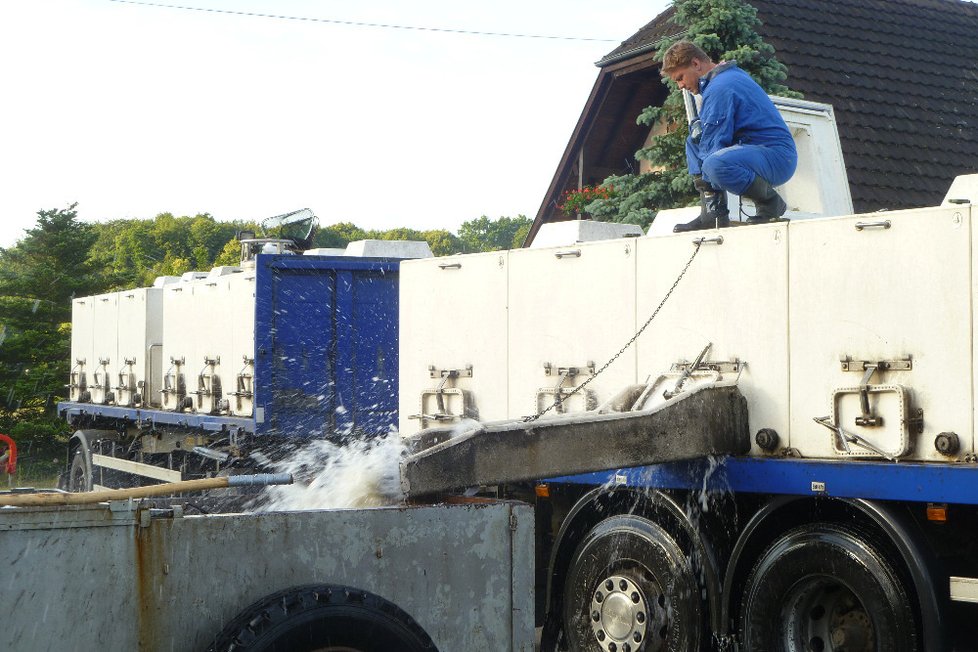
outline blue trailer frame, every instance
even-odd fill
[[[849,460],[839,461],[804,459],[721,456],[714,458],[630,468],[554,478],[546,482],[593,486],[618,485],[655,489],[730,491],[737,493],[774,494],[900,501],[978,505],[978,466],[973,464],[860,461]]]

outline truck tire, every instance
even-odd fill
[[[424,631],[408,614],[392,603],[376,595],[350,587],[333,585],[309,585],[286,589],[270,595],[249,606],[231,621],[208,648],[208,652],[226,652],[244,650],[251,652],[307,652],[311,651],[376,652],[437,652],[435,645]]]
[[[605,519],[587,534],[577,548],[568,570],[564,593],[563,627],[568,649],[578,652],[699,652],[701,648],[703,621],[700,591],[688,558],[672,536],[652,521],[633,515],[619,515]]]
[[[843,526],[821,523],[802,526],[785,534],[764,552],[747,579],[740,616],[740,629],[744,649],[754,652],[792,652],[806,650],[858,652],[866,651],[911,652],[917,650],[919,637],[911,601],[903,581],[881,548],[866,534]]]
[[[93,484],[92,474],[85,459],[84,450],[79,446],[74,449],[65,484],[65,490],[69,492],[87,492],[92,490]]]

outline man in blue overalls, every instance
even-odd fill
[[[686,147],[688,169],[694,178],[694,185],[701,195],[701,214],[691,222],[674,226],[675,233],[729,226],[726,192],[730,192],[752,200],[756,208],[756,214],[746,221],[750,224],[767,223],[782,216],[788,207],[772,186],[784,184],[794,173],[797,163],[797,152],[792,136],[779,112],[762,88],[733,61],[717,64],[699,47],[688,41],[679,41],[669,48],[663,57],[662,74],[673,80],[680,88],[702,96],[699,124],[693,123]]]

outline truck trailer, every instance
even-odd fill
[[[543,627],[542,649],[605,652],[732,650],[755,651],[974,650],[978,595],[978,478],[975,411],[978,175],[958,176],[939,207],[853,215],[831,107],[798,100],[776,100],[799,146],[799,172],[781,191],[789,205],[788,221],[677,234],[670,227],[693,217],[697,208],[661,211],[646,235],[607,239],[586,222],[555,224],[542,243],[526,249],[407,262],[401,266],[400,429],[415,450],[402,464],[402,481],[408,495],[434,494],[467,481],[537,505],[537,623]]]
[[[300,249],[292,239],[242,237],[242,264],[157,279],[153,286],[73,299],[69,397],[57,409],[73,428],[62,487],[74,491],[186,480],[215,474],[259,470],[312,438],[363,438],[389,432],[396,424],[398,368],[398,265],[403,258],[432,255],[425,242],[359,240],[340,250]]]

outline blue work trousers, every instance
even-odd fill
[[[797,152],[792,148],[779,146],[735,145],[721,149],[701,160],[697,149],[687,141],[686,151],[688,162],[696,161],[704,179],[716,187],[741,196],[754,180],[755,176],[759,176],[772,185],[780,185],[788,181],[794,173],[797,165]]]

